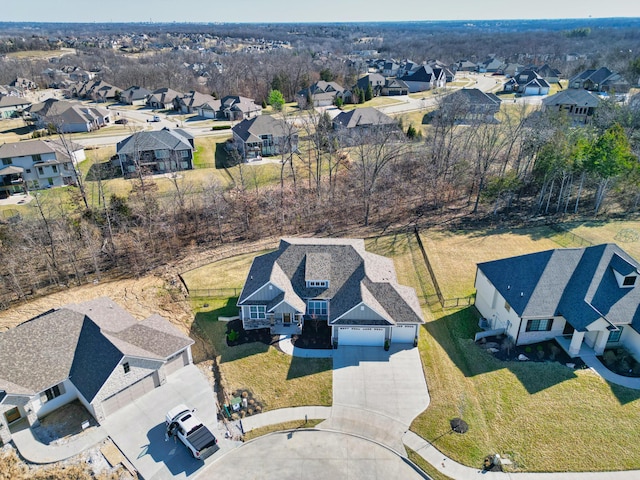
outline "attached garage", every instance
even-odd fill
[[[338,346],[383,346],[385,339],[385,328],[377,327],[337,327]]]
[[[413,344],[416,334],[416,327],[415,323],[414,325],[398,325],[392,328],[391,339],[391,343],[409,343]]]
[[[102,402],[102,406],[105,417],[125,406],[130,404],[136,399],[160,385],[159,378],[157,372],[155,372],[143,378],[137,382],[106,399]]]
[[[189,359],[188,352],[189,351],[185,350],[172,357],[168,359],[165,365],[165,374],[168,375],[172,373],[189,364]]]

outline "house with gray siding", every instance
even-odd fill
[[[233,140],[231,148],[235,149],[243,161],[249,161],[258,160],[265,156],[273,156],[296,151],[298,146],[298,132],[295,127],[284,120],[277,119],[272,116],[261,115],[250,119],[245,119],[232,128]]]
[[[104,297],[81,303],[68,305],[48,311],[0,334],[0,440],[5,443],[10,442],[13,428],[23,428],[24,422],[31,426],[38,426],[40,418],[77,399],[99,423],[117,410],[129,404],[143,394],[165,383],[167,376],[192,362],[191,347],[194,341],[157,314],[140,321],[110,299]]]
[[[244,328],[249,329],[269,328],[272,333],[299,333],[304,323],[312,321],[326,322],[330,325],[333,345],[383,346],[387,343],[417,344],[420,326],[424,322],[418,298],[413,289],[398,283],[393,262],[388,258],[368,252],[362,239],[335,238],[331,239],[308,238],[283,238],[277,250],[254,259],[237,303]]]

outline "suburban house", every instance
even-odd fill
[[[313,320],[326,321],[331,328],[332,341],[334,345],[384,346],[385,342],[417,344],[420,325],[424,322],[419,302],[414,289],[398,284],[392,259],[367,252],[363,239],[348,239],[284,238],[276,251],[259,256],[254,259],[238,301],[240,315],[245,329],[270,328],[273,333],[299,333],[304,323]]]
[[[64,133],[90,132],[98,129],[111,123],[110,111],[99,107],[89,106],[51,98],[41,103],[32,105],[27,111],[39,128],[47,128],[51,125],[57,131]]]
[[[10,86],[18,89],[22,91],[27,90],[36,90],[38,87],[37,83],[29,79],[21,77],[17,77],[15,80],[10,83]]]
[[[625,94],[629,92],[631,86],[629,82],[624,79],[619,73],[612,71],[605,67],[597,69],[592,69],[586,70],[573,77],[569,81],[569,88],[574,89],[583,89],[594,92],[604,92],[612,94]]]
[[[237,124],[232,128],[233,138],[232,145],[238,152],[244,161],[258,160],[264,156],[272,156],[296,151],[298,146],[298,133],[296,128],[283,120],[279,120],[271,116],[264,116],[260,115],[251,119],[246,119]]]
[[[182,129],[164,129],[156,131],[145,131],[137,132],[118,143],[116,147],[116,154],[117,158],[114,163],[121,169],[123,176],[128,176],[138,171],[139,167],[149,174],[156,174],[174,172],[180,170],[193,169],[194,137]]]
[[[204,118],[221,119],[232,121],[236,121],[244,119],[249,119],[262,114],[262,107],[254,102],[254,100],[246,97],[229,95],[219,100],[214,100],[203,104],[197,108],[198,115]]]
[[[522,96],[541,95],[548,95],[550,87],[549,83],[536,72],[532,70],[523,70],[512,77],[504,84],[503,89],[506,92],[513,92]]]
[[[73,86],[71,94],[80,98],[86,98],[98,102],[104,102],[112,100],[117,100],[121,91],[121,89],[99,79],[95,79]]]
[[[477,264],[475,286],[477,291],[475,305],[484,319],[485,328],[502,331],[520,345],[555,339],[564,350],[573,357],[579,356],[585,348],[601,356],[606,347],[623,345],[636,358],[640,358],[640,264],[615,244],[603,244],[584,248],[556,249]]]
[[[573,122],[585,124],[588,123],[594,114],[597,107],[602,100],[597,94],[586,90],[578,89],[566,89],[543,99],[542,104],[544,109],[554,111],[565,112]]]
[[[505,65],[503,61],[499,60],[494,57],[490,57],[485,60],[477,64],[477,71],[480,73],[496,73],[502,71]]]
[[[474,72],[478,70],[478,64],[465,59],[458,61],[454,66],[454,67],[456,71],[461,71]]]
[[[31,106],[31,102],[23,97],[11,95],[0,95],[0,118],[10,118],[20,114],[27,108]]]
[[[559,83],[561,74],[559,70],[551,67],[547,64],[543,64],[545,65],[531,67],[532,71],[533,70],[550,84],[555,83]]]
[[[191,346],[193,341],[157,314],[140,321],[110,299],[104,297],[81,303],[68,305],[48,311],[0,334],[0,364],[4,367],[0,371],[0,440],[5,444],[11,440],[13,428],[22,428],[25,422],[30,426],[38,426],[40,418],[77,399],[99,423],[115,411],[131,403],[144,394],[165,383],[167,376],[192,363]]]
[[[182,113],[187,114],[198,113],[198,108],[207,103],[215,102],[215,97],[195,91],[191,91],[188,93],[174,98],[174,109]]]
[[[412,93],[429,90],[437,88],[441,88],[446,86],[446,76],[444,70],[441,68],[434,68],[424,65],[419,68],[408,75],[398,78],[401,80],[408,86],[410,94]]]
[[[443,98],[439,109],[429,113],[427,117],[431,119],[438,117],[445,120],[460,123],[471,123],[475,122],[492,123],[497,121],[494,116],[500,110],[501,100],[495,94],[487,93],[475,88],[469,89],[463,88],[452,93]]]
[[[152,93],[151,91],[143,87],[136,86],[132,86],[127,89],[121,92],[119,97],[121,103],[140,106],[146,104],[147,99]]]
[[[153,91],[151,95],[147,99],[146,104],[153,109],[166,110],[174,110],[174,100],[178,97],[182,96],[183,94],[169,88],[164,87]]]
[[[6,143],[0,146],[0,198],[5,198],[13,194],[26,191],[75,184],[76,180],[73,164],[85,159],[84,147],[71,142],[33,140],[24,142]]]
[[[344,111],[337,115],[333,120],[333,129],[340,130],[346,129],[347,131],[360,132],[366,129],[378,128],[394,130],[398,128],[398,122],[394,119],[372,107],[363,107],[348,111]]]
[[[374,96],[384,96],[407,95],[409,92],[409,86],[404,82],[396,78],[386,77],[377,73],[371,73],[360,78],[354,86],[366,92],[370,85]]]
[[[348,101],[351,96],[351,92],[335,82],[329,82],[321,80],[298,92],[297,97],[299,104],[305,106],[310,103],[315,107],[332,105],[337,97],[341,98],[344,102]]]

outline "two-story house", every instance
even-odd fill
[[[590,91],[579,89],[567,89],[542,99],[542,105],[544,110],[556,111],[565,113],[574,123],[586,124],[590,121],[602,99],[596,94]]]
[[[333,345],[383,346],[386,342],[416,344],[423,319],[419,302],[414,289],[398,284],[393,261],[388,258],[368,252],[362,239],[348,239],[284,238],[276,251],[255,257],[237,304],[244,329],[270,328],[273,333],[299,333],[305,321],[326,321],[331,328]]]
[[[51,141],[34,140],[25,142],[7,143],[0,146],[0,198],[4,198],[12,194],[32,190],[75,184],[76,180],[73,164],[85,159],[84,148],[69,141],[64,145],[59,142]]]
[[[174,172],[180,170],[188,170],[193,168],[194,137],[182,129],[171,129],[165,128],[158,131],[149,131],[137,132],[118,143],[116,147],[116,165],[121,169],[123,176],[130,176],[140,169],[149,174],[156,174]]]
[[[298,144],[298,133],[296,128],[285,121],[277,119],[272,116],[265,116],[261,115],[250,119],[246,119],[232,127],[233,137],[233,146],[244,161],[248,161],[257,160],[265,156],[272,156],[296,151]]]

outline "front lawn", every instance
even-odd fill
[[[427,322],[421,335],[419,347],[431,396],[431,405],[412,424],[411,429],[456,461],[480,468],[485,455],[496,453],[512,458],[515,470],[538,471],[591,471],[640,469],[640,456],[636,447],[640,441],[640,392],[610,385],[589,370],[574,370],[556,362],[502,362],[472,343],[478,320],[472,307],[456,311],[440,312],[435,319]],[[469,425],[469,430],[465,435],[450,434],[449,420],[461,416]]]
[[[540,471],[594,471],[640,469],[640,456],[636,447],[640,439],[640,392],[608,384],[588,369],[573,369],[560,362],[532,362],[502,361],[473,343],[474,335],[479,329],[475,307],[443,311],[436,305],[431,312],[422,301],[426,323],[421,332],[419,347],[431,399],[430,407],[414,420],[411,429],[458,462],[480,469],[486,455],[497,453],[513,459],[513,470]],[[559,247],[558,233],[545,227],[520,230],[475,232],[454,232],[422,231],[421,237],[445,295],[472,293],[476,262]],[[430,289],[430,283],[414,239],[410,233],[367,240],[369,251],[393,257],[400,282],[415,288],[421,300]],[[614,227],[602,226],[589,234],[595,239],[598,233],[603,240],[622,231],[633,241],[632,225],[621,224]],[[457,416],[469,423],[469,431],[464,435],[452,434],[449,421]],[[532,347],[531,356],[538,355],[538,349]]]
[[[332,359],[313,359],[292,357],[279,351],[276,347],[259,342],[247,343],[231,347],[226,345],[226,322],[218,321],[218,316],[231,316],[237,314],[236,299],[212,299],[206,302],[208,306],[204,308],[202,299],[195,308],[196,312],[194,327],[198,329],[198,333],[209,341],[213,347],[220,374],[220,380],[225,392],[229,395],[239,390],[248,390],[262,406],[263,411],[295,406],[312,405],[330,406],[332,401]]]

